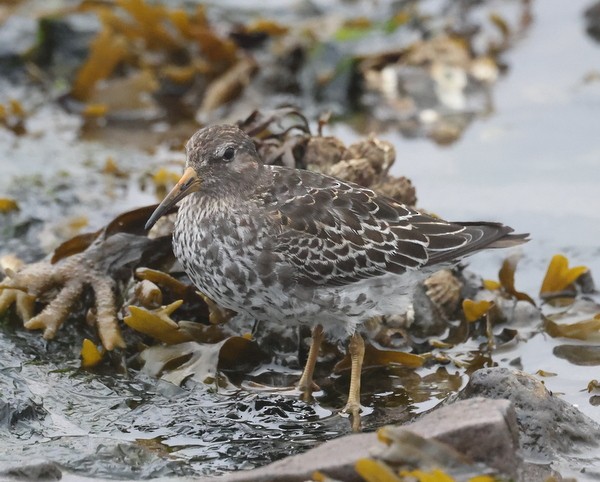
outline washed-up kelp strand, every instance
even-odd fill
[[[24,135],[27,131],[25,125],[25,121],[27,117],[27,113],[19,101],[14,99],[10,99],[7,105],[0,103],[0,126],[11,131],[18,136]]]
[[[161,300],[163,294],[166,299],[173,300],[181,300],[185,303],[180,311],[180,316],[186,316],[196,321],[207,322],[214,324],[224,322],[231,318],[231,311],[218,307],[214,302],[198,291],[186,278],[186,282],[179,280],[165,272],[144,267],[136,269],[135,273],[135,277],[143,282],[153,284],[161,293]],[[148,307],[142,302],[142,306]]]
[[[143,371],[151,376],[158,377],[178,385],[189,379],[202,383],[211,383],[215,381],[219,370],[236,369],[246,366],[254,366],[265,359],[265,355],[254,342],[245,337],[233,336],[219,342],[210,344],[191,341],[168,346],[154,346],[146,349],[139,355],[144,363]]]
[[[463,310],[465,318],[468,322],[473,322],[478,320],[488,313],[494,304],[492,301],[483,300],[477,301],[469,299],[465,299],[463,302]]]
[[[482,464],[476,463],[449,445],[437,440],[423,437],[400,426],[387,426],[380,428],[377,432],[378,439],[382,444],[370,450],[373,454],[372,458],[361,458],[355,464],[355,471],[367,482],[407,482],[411,481],[426,482],[454,482],[458,480],[470,482],[492,482],[499,480],[494,476],[495,471]]]
[[[144,226],[149,216],[158,205],[150,205],[130,211],[124,213],[118,216],[107,225],[105,229],[105,237],[107,237],[117,233],[127,233],[137,235],[142,235],[146,233]],[[177,207],[173,207],[165,214],[169,215],[177,212]]]
[[[218,77],[214,79],[205,91],[202,101],[196,115],[197,119],[202,119],[202,116],[209,114],[218,107],[227,103],[238,97],[249,84],[255,74],[258,70],[258,65],[254,59],[244,56]]]
[[[584,266],[578,266],[570,268],[568,260],[564,255],[558,254],[551,259],[540,290],[540,296],[544,298],[559,294],[567,289],[581,276],[589,270]]]
[[[63,259],[82,252],[89,248],[91,245],[98,237],[102,231],[100,230],[93,233],[85,233],[74,237],[64,242],[55,249],[51,258],[51,263],[54,264]]]
[[[35,314],[35,307],[36,297],[18,288],[10,288],[5,279],[0,286],[0,316],[7,312],[10,307],[14,305],[18,316],[24,322],[29,321]]]
[[[515,287],[515,273],[518,262],[521,256],[518,254],[509,256],[505,259],[499,272],[499,277],[501,285],[506,292],[518,300],[528,301],[535,306],[535,301],[530,296],[525,293],[517,291]]]
[[[600,342],[600,313],[594,316],[593,318],[573,323],[559,323],[550,318],[546,318],[544,324],[545,331],[552,337],[561,337],[588,341],[593,342]]]
[[[201,75],[206,89],[200,93],[199,103],[206,109],[213,109],[239,94],[248,82],[224,81],[223,76],[230,71],[229,77],[242,79],[239,69],[243,62],[252,62],[251,58],[238,49],[234,41],[215,32],[209,23],[203,6],[199,6],[193,11],[153,4],[142,0],[119,0],[112,4],[84,5],[81,10],[94,10],[102,22],[102,29],[92,42],[89,57],[79,70],[70,93],[72,99],[89,104],[82,109],[65,100],[66,107],[92,117],[112,114],[112,110],[138,109],[153,106],[153,102],[149,103],[142,101],[143,94],[153,94],[159,91],[165,78],[182,86],[180,97],[193,85],[196,78]],[[131,94],[125,97],[110,88],[112,84],[123,91],[128,90]],[[134,79],[144,79],[143,86],[136,81],[137,88],[132,88]],[[247,72],[248,80],[252,77],[256,69]],[[96,95],[100,91],[106,91],[102,97]]]
[[[487,279],[483,280],[483,287],[488,290],[493,291],[501,289],[502,287],[501,283],[497,281],[493,280],[492,280]]]
[[[183,283],[172,276],[161,271],[143,267],[136,269],[135,276],[137,279],[151,281],[162,288],[170,291],[172,295],[183,299],[189,296],[190,292],[195,293],[195,289],[192,285]]]
[[[310,128],[307,118],[298,110],[292,107],[286,107],[267,112],[256,110],[251,113],[247,118],[237,123],[238,127],[252,137],[255,137],[259,139],[276,137],[280,138],[285,136],[295,128],[304,134],[310,134]],[[285,121],[289,124],[284,127]]]
[[[0,214],[6,214],[15,211],[19,210],[19,206],[16,200],[15,200],[11,198],[0,198]]]
[[[425,361],[425,356],[399,351],[381,349],[365,342],[365,353],[363,363],[364,368],[370,367],[387,366],[391,364],[397,364],[413,368],[417,368],[423,365]],[[335,365],[334,371],[338,372],[350,369],[350,356],[348,353],[342,360]]]
[[[152,311],[141,307],[133,306],[129,306],[130,314],[124,318],[124,322],[130,327],[137,331],[148,335],[159,341],[170,345],[193,340],[194,336],[169,317],[175,310],[181,306],[184,300],[180,300]]]
[[[87,250],[63,260],[59,263],[53,265],[45,261],[28,265],[8,279],[3,281],[0,289],[21,289],[39,300],[45,295],[58,289],[58,292],[48,303],[42,311],[23,323],[26,329],[42,329],[44,338],[52,339],[64,322],[72,313],[77,311],[80,297],[86,287],[91,287],[94,293],[95,301],[95,309],[94,318],[99,334],[104,346],[109,350],[126,346],[119,331],[116,315],[115,292],[115,281],[103,271],[94,268],[86,258]]]
[[[104,28],[92,43],[90,49],[90,55],[87,61],[80,70],[75,80],[70,94],[77,100],[84,101],[89,98],[96,84],[96,83],[109,77],[120,62],[123,61],[127,54],[127,48],[125,39],[121,36],[116,34],[109,29]]]
[[[158,205],[152,205],[123,213],[117,217],[102,229],[92,233],[85,233],[74,237],[64,242],[55,249],[51,258],[51,263],[55,263],[66,257],[79,253],[88,249],[95,240],[101,235],[105,239],[117,233],[126,233],[138,235],[145,234],[144,226],[148,217]],[[178,208],[174,207],[168,212],[171,214],[176,212]]]
[[[95,343],[89,339],[83,339],[82,347],[80,352],[81,360],[81,364],[82,368],[92,368],[98,365],[102,361],[105,351],[103,348],[99,349]]]

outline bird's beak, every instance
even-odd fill
[[[191,193],[199,190],[201,184],[201,180],[195,171],[192,167],[185,168],[185,170],[181,178],[152,214],[145,225],[145,229],[147,230],[151,228],[165,212],[180,200]]]

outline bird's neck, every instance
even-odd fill
[[[193,193],[184,200],[182,206],[203,212],[208,217],[216,216],[220,214],[226,214],[239,208],[247,208],[249,203],[252,203],[256,197],[256,193],[260,192],[262,185],[269,183],[270,170],[261,165],[260,169],[256,170],[247,177],[238,176],[234,177],[228,177],[222,176],[216,184],[203,184],[199,191]]]

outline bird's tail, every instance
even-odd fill
[[[474,253],[482,249],[495,248],[504,248],[513,247],[527,242],[529,234],[512,234],[514,229],[501,223],[483,222],[453,222],[452,224],[464,226],[466,229],[459,234],[462,236],[466,235],[470,237],[467,242],[454,249],[450,249],[437,252],[430,254],[429,264],[435,264],[454,260]]]

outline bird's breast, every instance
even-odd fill
[[[231,205],[224,207],[208,200],[190,198],[186,198],[180,207],[173,236],[174,253],[188,275],[197,288],[223,306],[237,311],[245,303],[257,281],[256,265],[262,252],[263,230],[251,212],[234,209]]]

